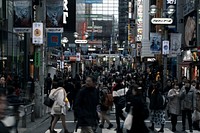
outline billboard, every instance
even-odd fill
[[[63,29],[63,1],[61,0],[56,1],[48,0],[47,0],[46,5],[46,24],[47,32],[63,32],[64,31],[60,29]],[[55,31],[54,30],[55,28]],[[58,30],[59,29],[61,30]]]
[[[21,32],[19,33],[31,32],[32,22],[32,16],[31,18],[32,10],[32,1],[28,0],[17,0],[13,2],[13,13],[14,15],[13,20],[14,18],[13,23],[14,23],[13,25],[14,29],[13,27],[14,32]]]

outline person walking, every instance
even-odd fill
[[[168,107],[171,118],[172,130],[174,132],[176,131],[177,119],[178,116],[181,115],[181,107],[180,92],[179,86],[178,84],[174,84],[172,87],[172,89],[170,89],[167,96],[169,99]]]
[[[148,118],[149,114],[149,111],[145,101],[143,97],[142,92],[143,92],[142,87],[140,87],[136,84],[132,85],[131,84],[130,90],[132,90],[133,98],[132,98],[130,106],[132,107],[130,108],[129,112],[132,108],[132,114],[133,116],[131,129],[128,131],[126,132],[129,133],[149,133],[149,130],[146,125],[144,121],[144,120]]]
[[[51,114],[52,115],[54,115],[54,117],[51,127],[50,133],[55,133],[54,128],[59,118],[61,118],[63,129],[64,127],[64,133],[70,133],[67,129],[65,122],[66,110],[66,104],[67,104],[66,102],[67,94],[64,88],[63,87],[63,81],[58,81],[58,86],[60,86],[56,89],[53,89],[50,94],[49,97],[50,98],[55,101],[54,102],[54,103],[52,107]]]
[[[194,118],[193,121],[193,129],[196,130],[200,131],[200,126],[199,128],[200,120],[200,83],[198,82],[196,86],[195,94],[196,96],[196,100],[195,98],[196,102],[196,108],[193,113],[197,113],[193,116],[196,116],[194,121]]]
[[[44,94],[49,94],[51,89],[52,83],[53,82],[51,77],[51,73],[48,73],[47,78],[46,76],[44,87],[45,87],[44,92]]]
[[[120,117],[123,121],[125,120],[125,116],[123,115],[123,111],[121,110],[125,107],[126,101],[126,93],[128,90],[127,91],[125,87],[122,83],[122,79],[119,78],[121,77],[117,77],[116,81],[116,85],[113,88],[113,93],[112,91],[114,102],[115,107],[116,119],[117,127],[116,129],[117,133],[122,133],[122,130],[120,126]]]
[[[74,110],[77,120],[77,127],[75,128],[81,127],[81,133],[94,133],[94,127],[95,129],[98,124],[98,121],[97,106],[99,103],[99,95],[98,91],[95,86],[96,81],[94,77],[92,76],[87,76],[86,79],[86,83],[80,90],[77,95],[76,100],[75,98]]]
[[[52,108],[48,107],[47,108],[47,113],[49,113],[50,111],[51,119],[49,129],[50,131],[51,129],[51,127],[54,119],[54,115],[51,114],[51,112]],[[55,91],[58,87],[58,83],[54,81],[53,80],[52,86],[52,90],[51,88],[50,94],[52,94],[54,90]],[[56,132],[54,129],[53,132]],[[49,95],[48,94],[48,96],[49,96]]]
[[[113,125],[110,121],[108,116],[107,115],[108,110],[111,108],[113,100],[112,102],[112,98],[107,97],[110,96],[112,97],[112,94],[106,85],[106,81],[105,83],[104,81],[100,87],[100,111],[101,109],[100,113],[101,123],[99,126],[100,128],[104,128],[104,125],[105,121],[106,121],[108,125],[107,129],[109,129],[113,127]]]
[[[153,132],[154,130],[154,126],[155,124],[160,125],[161,125],[161,127],[159,131],[157,132],[164,132],[165,118],[165,108],[166,108],[164,96],[161,95],[161,91],[157,85],[157,84],[154,80],[153,85],[153,89],[150,90],[152,90],[150,94],[150,109],[152,114],[151,115],[151,120],[152,126],[150,128]]]
[[[187,81],[186,79],[185,84],[181,89],[180,93],[181,97],[181,102],[182,118],[182,131],[185,131],[186,114],[187,115],[189,127],[190,132],[193,132],[192,125],[192,113],[196,107],[195,92],[195,88],[194,88],[190,85],[190,81],[188,79]]]

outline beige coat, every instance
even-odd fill
[[[58,87],[57,89],[53,89],[50,93],[49,98],[55,101],[52,107],[51,112],[52,115],[56,114],[54,110],[54,108],[56,105],[57,104],[61,106],[62,107],[61,111],[61,115],[62,114],[66,115],[66,104],[65,99],[67,96],[67,95],[64,88],[62,87]]]
[[[168,95],[169,101],[168,105],[169,111],[169,113],[177,115],[181,115],[181,106],[180,93],[179,92],[181,91],[176,91],[175,89],[171,89],[170,91],[169,89]]]

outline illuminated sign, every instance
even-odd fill
[[[75,40],[75,43],[87,43],[89,41],[85,40]]]
[[[172,24],[173,23],[173,19],[169,18],[152,18],[151,21],[152,24]]]
[[[68,0],[64,0],[63,9],[63,23],[66,24],[67,24],[68,12],[68,5],[67,7],[68,3]]]

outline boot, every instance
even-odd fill
[[[148,128],[152,131],[154,131],[154,124],[153,122],[151,127]]]
[[[113,124],[111,122],[108,127],[107,128],[107,129],[111,129],[113,126]]]
[[[99,126],[99,128],[104,128],[104,125],[101,123]]]
[[[164,132],[164,124],[161,124],[161,129],[157,132]]]

